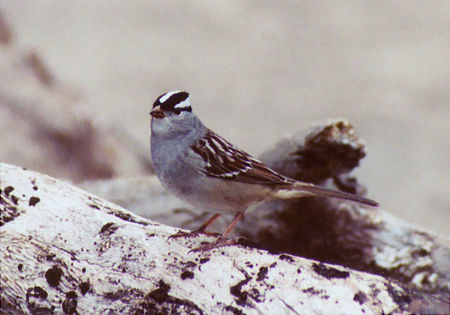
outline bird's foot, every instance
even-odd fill
[[[202,229],[198,229],[189,232],[179,231],[175,234],[171,235],[168,239],[181,238],[181,237],[186,238],[191,238],[201,236],[203,235],[215,237],[219,237],[221,235],[218,233],[207,232]]]
[[[241,239],[240,237],[230,238],[223,237],[219,237],[215,242],[209,243],[204,244],[190,251],[191,252],[199,252],[208,251],[213,249],[222,247],[227,246],[235,245],[239,243]]]

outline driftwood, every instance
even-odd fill
[[[448,297],[450,282],[450,244],[449,240],[422,229],[406,223],[383,210],[383,205],[378,209],[368,209],[352,203],[320,198],[306,198],[289,201],[271,202],[246,215],[240,224],[234,230],[235,235],[242,235],[262,248],[281,251],[295,255],[341,265],[397,279],[412,288],[440,294]],[[358,138],[352,126],[344,120],[332,120],[290,138],[283,140],[261,156],[262,160],[281,173],[299,179],[313,182],[354,193],[363,193],[366,189],[346,174],[354,168],[365,155],[365,146]],[[207,216],[197,214],[189,205],[185,204],[165,191],[154,176],[145,178],[121,179],[83,184],[86,189],[123,206],[141,215],[163,223],[190,229],[198,227]],[[216,224],[216,231],[223,231],[229,217]]]
[[[168,240],[168,236],[174,233],[175,229],[134,215],[126,210],[65,183],[35,172],[0,163],[1,229],[1,311],[5,313],[76,313],[81,314],[118,313],[184,313],[197,314],[220,313],[241,314],[326,313],[333,312],[351,314],[407,313],[411,311],[422,311],[428,307],[430,298],[411,294],[392,281],[370,274],[283,254],[276,254],[239,245],[201,253],[190,253],[191,248],[211,238],[205,236],[193,239]],[[445,302],[432,307],[446,308]]]

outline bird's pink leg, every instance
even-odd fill
[[[244,212],[237,213],[223,234],[218,238],[216,242],[205,244],[191,251],[193,252],[204,251],[210,250],[215,248],[219,248],[224,246],[228,246],[237,244],[239,240],[239,238],[228,238],[226,237],[232,230],[237,223],[241,220],[244,215]]]
[[[244,215],[244,212],[241,212],[235,215],[235,216],[225,231],[221,237],[221,238],[225,238],[232,230],[237,223],[241,220]]]
[[[205,232],[208,227],[217,219],[219,218],[221,214],[214,214],[214,215],[198,228],[197,229],[190,232],[185,232],[179,231],[179,232],[175,234],[170,236],[169,239],[173,238],[186,237],[195,237],[200,235],[201,234],[205,234],[215,236],[219,235],[216,233],[209,233]]]

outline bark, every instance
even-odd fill
[[[87,314],[112,313],[186,313],[197,314],[220,313],[238,314],[327,313],[333,310],[348,314],[362,313],[369,314],[391,313],[396,314],[421,311],[430,306],[430,297],[413,294],[391,281],[378,276],[284,254],[277,254],[240,245],[217,249],[210,252],[194,253],[189,250],[204,241],[212,241],[209,237],[169,240],[168,236],[174,233],[175,229],[140,217],[122,208],[63,182],[41,174],[6,164],[0,164],[1,228],[1,312],[6,313],[72,313]],[[433,304],[434,309],[447,307],[444,302]]]

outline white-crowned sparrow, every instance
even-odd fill
[[[188,92],[172,91],[159,96],[155,101],[151,113],[151,152],[155,171],[161,182],[167,189],[178,197],[201,209],[211,212],[215,214],[198,229],[190,233],[180,233],[174,236],[193,235],[204,232],[207,227],[223,213],[230,213],[236,215],[220,239],[208,246],[204,246],[203,250],[228,244],[225,238],[246,212],[269,200],[297,198],[311,196],[321,196],[345,199],[372,206],[379,205],[375,201],[351,194],[332,190],[292,179],[277,173],[245,152],[237,148],[203,125],[199,118],[193,113]]]

